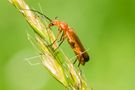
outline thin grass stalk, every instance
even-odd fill
[[[41,53],[41,60],[44,67],[49,71],[50,75],[51,75],[65,87],[69,89],[76,90],[91,90],[87,85],[84,79],[83,78],[81,73],[78,67],[77,68],[75,67],[74,66],[69,58],[65,55],[63,51],[59,49],[57,52],[54,52],[54,49],[57,48],[57,44],[55,44],[51,47],[48,47],[49,44],[52,43],[55,38],[54,37],[53,32],[52,34],[51,30],[47,29],[47,25],[44,24],[41,18],[37,16],[34,12],[30,11],[30,9],[29,7],[24,0],[10,0],[10,3],[14,5],[22,14],[28,23],[32,28],[36,35],[35,36],[36,45],[40,51]],[[51,43],[50,41],[51,38]]]

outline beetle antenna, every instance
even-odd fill
[[[43,16],[51,22],[53,21],[48,17],[42,13],[36,10],[30,9],[22,9],[25,10],[29,10],[37,13]]]

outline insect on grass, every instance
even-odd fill
[[[78,67],[80,64],[85,65],[85,62],[88,62],[90,58],[89,55],[85,49],[77,35],[71,27],[69,27],[67,23],[57,20],[58,19],[53,20],[48,17],[42,13],[38,11],[34,10],[30,10],[33,11],[39,14],[44,16],[48,21],[49,19],[50,24],[48,25],[49,29],[53,26],[57,26],[58,28],[58,32],[56,36],[56,38],[51,45],[55,44],[56,40],[57,42],[60,37],[60,41],[59,39],[60,42],[58,46],[55,50],[60,47],[61,43],[62,44],[65,39],[67,39],[67,40],[75,54],[76,54],[77,57],[74,63],[78,60],[79,62]]]

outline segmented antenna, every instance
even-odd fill
[[[51,22],[53,21],[48,17],[42,13],[36,10],[30,9],[22,9],[25,10],[29,10],[37,13],[43,16]]]

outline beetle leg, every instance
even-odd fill
[[[58,42],[62,41],[62,40],[64,36],[64,32],[62,32],[62,34]]]
[[[62,31],[63,30],[58,30],[58,33],[55,40],[49,45],[47,46],[52,46],[58,39]]]
[[[79,67],[81,63],[79,61],[78,67]]]
[[[73,63],[74,65],[76,63],[77,59],[77,57]]]
[[[64,33],[63,31],[63,33],[59,41],[60,41],[59,45],[58,46],[55,50],[56,51],[61,45],[66,38],[66,35]]]

